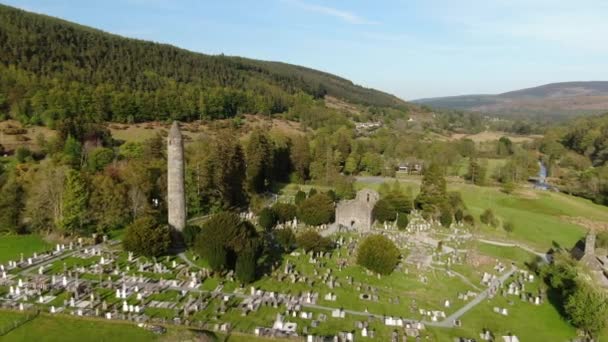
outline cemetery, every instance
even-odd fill
[[[484,315],[509,318],[513,307],[523,307],[532,314],[537,307],[546,306],[546,295],[539,286],[539,279],[520,265],[489,257],[484,260],[471,260],[471,251],[476,245],[471,234],[462,225],[454,224],[448,229],[439,227],[437,222],[426,221],[415,211],[406,230],[398,230],[392,225],[376,224],[371,230],[334,232],[330,236],[337,246],[332,252],[316,253],[296,249],[275,266],[270,274],[246,286],[239,284],[232,271],[217,274],[205,267],[205,262],[190,253],[158,258],[146,258],[123,251],[118,241],[103,238],[98,244],[95,239],[79,239],[74,243],[56,245],[52,250],[19,256],[0,265],[0,306],[13,311],[55,316],[86,317],[112,321],[125,321],[162,336],[167,327],[186,327],[190,329],[214,331],[220,334],[236,332],[264,337],[299,338],[314,341],[331,336],[343,341],[372,339],[401,341],[419,336],[434,338],[436,331],[460,329],[469,325],[466,314],[469,309],[487,306]],[[393,241],[401,250],[402,258],[392,275],[382,276],[356,265],[354,258],[359,242],[368,234],[381,234]],[[516,330],[489,331],[472,324],[482,340],[510,332],[517,334]],[[301,223],[289,222],[296,231],[308,228]],[[319,232],[330,231],[330,227],[318,227]],[[253,214],[243,214],[254,220]]]

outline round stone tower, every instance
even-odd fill
[[[186,206],[185,199],[184,176],[185,169],[184,164],[183,138],[177,121],[174,121],[169,132],[167,145],[167,149],[168,194],[168,222],[171,227],[182,232],[186,224]]]

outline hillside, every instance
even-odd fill
[[[122,37],[73,23],[0,5],[0,116],[7,113],[18,121],[45,124],[61,118],[86,114],[88,121],[115,121],[124,122],[173,119],[185,120],[225,118],[241,113],[273,114],[288,111],[302,92],[316,99],[329,95],[357,105],[405,109],[411,106],[395,96],[354,84],[350,81],[328,73],[289,64],[248,59],[239,57],[215,56],[187,51],[173,46]]]
[[[431,107],[473,111],[499,115],[520,117],[527,116],[541,116],[564,117],[585,114],[596,114],[608,111],[608,82],[602,81],[592,82],[573,82],[555,83],[493,95],[469,95],[423,99],[412,101],[416,103],[426,105]]]

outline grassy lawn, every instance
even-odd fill
[[[532,261],[536,256],[518,247],[505,247],[482,243],[481,242],[477,244],[477,251],[485,255],[497,258],[503,260],[507,260],[516,263],[520,267],[524,267],[526,263]]]
[[[145,341],[156,340],[157,336],[130,323],[116,322],[108,322],[100,320],[71,318],[66,316],[52,316],[43,314],[38,317],[14,330],[2,337],[1,341],[56,341],[67,342],[71,341],[78,342],[88,339],[91,341]],[[0,320],[1,320],[4,313],[0,313]]]
[[[511,221],[515,227],[514,232],[508,234],[500,228],[494,228],[483,225],[479,228],[479,233],[488,237],[521,242],[539,250],[547,250],[555,244],[569,248],[585,235],[587,229],[579,225],[566,221],[564,217],[580,217],[592,220],[608,222],[608,209],[604,206],[595,204],[588,200],[564,194],[544,191],[538,191],[527,188],[521,189],[516,193],[512,195],[505,194],[495,187],[481,187],[469,184],[450,182],[447,190],[460,192],[470,212],[479,220],[479,216],[484,210],[491,208],[502,222]],[[404,179],[399,179],[403,188],[409,188],[414,190],[415,195],[418,191],[419,177],[408,176]],[[367,188],[378,189],[381,184],[357,182],[356,189]],[[386,181],[391,185],[394,179],[387,178]]]
[[[41,236],[34,234],[29,235],[4,235],[0,236],[0,263],[4,263],[10,260],[16,261],[20,259],[22,252],[25,259],[30,256],[35,252],[43,252],[52,249],[51,245],[43,240]]]
[[[26,314],[19,312],[4,310],[0,310],[0,331],[4,331],[4,329],[10,329],[13,325],[17,324],[26,318]]]
[[[100,261],[101,257],[97,256],[93,256],[89,258],[85,259],[69,256],[69,257],[55,261],[47,268],[45,272],[49,274],[57,274],[63,272],[64,268],[69,269],[76,267],[88,267]]]
[[[585,228],[565,221],[561,216],[580,216],[600,220],[608,220],[608,210],[604,207],[597,206],[588,201],[570,196],[546,192],[529,190],[532,196],[528,195],[508,195],[501,192],[496,188],[484,187],[479,187],[467,184],[452,184],[450,188],[461,192],[463,198],[470,212],[477,218],[486,209],[491,208],[501,221],[511,221],[516,229],[508,235],[503,229],[482,226],[480,232],[484,235],[506,239],[520,241],[532,247],[544,250],[551,248],[555,242],[562,246],[572,247],[585,233]]]
[[[510,332],[517,336],[520,341],[563,341],[575,337],[576,333],[575,329],[559,315],[558,311],[550,303],[544,303],[538,306],[523,302],[512,296],[505,298],[498,296],[491,300],[485,301],[470,311],[461,318],[464,327],[457,329],[432,329],[438,341],[448,341],[455,337],[462,337],[479,338],[479,334],[483,328],[491,330],[498,339]],[[508,308],[509,316],[503,316],[493,312],[493,307]],[[514,301],[515,305],[509,305],[508,300]]]

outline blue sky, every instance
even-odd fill
[[[389,1],[373,0],[199,0],[0,0],[4,3],[32,11],[59,17],[121,35],[172,44],[190,50],[212,54],[222,53],[302,65],[330,72],[347,78],[358,84],[390,92],[404,99],[476,93],[495,93],[560,81],[608,80],[608,0],[393,0]]]

